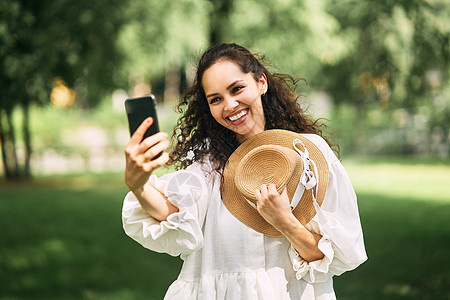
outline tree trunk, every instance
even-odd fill
[[[0,142],[2,155],[2,159],[3,167],[6,179],[11,177],[11,170],[10,170],[7,158],[6,141],[6,134],[4,130],[3,124],[2,124],[4,119],[3,116],[3,109],[0,109]]]
[[[31,142],[31,138],[29,124],[30,115],[29,112],[29,101],[25,101],[22,103],[23,115],[23,125],[22,123],[23,128],[24,142],[25,147],[24,168],[24,177],[28,179],[29,178],[31,177],[31,173],[30,162],[32,151]]]
[[[9,139],[9,150],[8,148],[10,163],[11,163],[13,174],[12,172],[13,179],[19,179],[20,175],[19,169],[19,165],[18,161],[16,148],[15,131],[12,114],[13,110],[11,109],[12,110],[7,110],[6,114],[9,132],[8,131]]]
[[[210,25],[210,36],[209,38],[212,45],[218,44],[224,41],[225,36],[224,35],[225,28],[227,28],[228,20],[233,7],[233,0],[209,0],[213,6],[210,19],[214,21]]]
[[[12,109],[3,109],[4,113],[1,114],[0,124],[2,151],[2,158],[5,171],[5,177],[8,179],[19,179],[20,175],[19,170],[19,166],[17,157],[16,152],[15,140],[14,127],[12,119]],[[4,114],[6,117],[6,124],[3,123],[4,117],[3,119]]]
[[[12,114],[13,110],[12,109],[6,113],[6,119],[8,123],[9,131],[9,135],[11,140],[10,144],[11,150],[11,160],[12,158],[11,164],[13,165],[14,175],[15,178],[19,178],[20,173],[19,170],[19,160],[17,159],[16,142],[16,133],[14,127],[14,123],[12,118]]]
[[[179,98],[180,92],[180,68],[177,66],[174,66],[167,68],[165,76],[164,102],[167,103],[174,103]]]

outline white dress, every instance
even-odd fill
[[[179,212],[171,214],[166,221],[160,222],[149,216],[141,207],[133,193],[128,193],[124,201],[122,216],[125,233],[148,249],[176,256],[180,255],[184,261],[182,269],[176,281],[171,284],[164,299],[182,300],[187,299],[247,299],[336,299],[333,287],[332,277],[355,268],[367,259],[355,193],[345,170],[325,141],[317,135],[303,134],[320,148],[329,164],[329,183],[326,195],[319,212],[305,227],[312,232],[322,235],[318,246],[325,256],[320,260],[307,262],[301,258],[286,238],[265,236],[244,225],[228,211],[221,200],[219,176],[208,175],[208,165],[196,163],[183,170],[163,175],[159,179],[153,174],[147,182],[166,195],[171,203],[179,208]]]

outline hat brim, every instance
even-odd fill
[[[317,194],[317,201],[320,206],[322,204],[325,196],[329,178],[329,171],[327,162],[323,154],[315,144],[305,137],[297,133],[285,130],[277,129],[268,130],[249,138],[236,149],[229,158],[224,168],[221,189],[222,200],[227,209],[239,220],[256,231],[268,236],[277,237],[283,235],[263,218],[255,208],[250,205],[238,189],[234,181],[236,169],[240,161],[248,152],[257,147],[264,145],[277,145],[294,149],[293,144],[293,139],[300,139],[308,150],[310,159],[314,161],[318,170],[318,174],[315,174],[318,179]],[[305,190],[298,205],[293,211],[294,216],[299,220],[301,224],[306,225],[313,218],[316,213],[313,203],[313,189]],[[292,199],[300,179],[302,171],[294,174],[287,184],[288,199]]]

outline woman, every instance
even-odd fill
[[[181,256],[184,262],[180,275],[167,292],[166,299],[335,299],[331,277],[355,268],[367,259],[365,251],[355,194],[344,169],[324,139],[318,126],[307,118],[297,103],[295,93],[288,83],[294,80],[289,76],[272,74],[245,48],[235,44],[221,44],[206,51],[200,59],[193,85],[186,93],[179,106],[182,115],[174,131],[176,143],[170,158],[167,153],[152,161],[155,156],[169,146],[166,133],[159,133],[140,142],[144,133],[152,121],[147,119],[133,135],[126,149],[126,163],[125,179],[130,191],[124,201],[123,222],[126,233],[150,250]],[[276,184],[262,184],[254,192],[257,214],[278,232],[280,236],[269,236],[256,231],[231,213],[222,200],[224,173],[227,169],[227,162],[241,146],[271,129],[281,129],[298,133],[322,153],[326,165],[328,185],[326,194],[318,205],[314,197],[315,216],[304,225],[294,215],[290,206],[292,195],[283,190],[278,191]],[[183,169],[157,178],[151,174],[156,168],[169,162]]]

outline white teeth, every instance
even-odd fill
[[[235,121],[241,118],[247,114],[247,110],[245,110],[243,111],[238,114],[228,118],[230,119],[230,120],[234,122]]]

